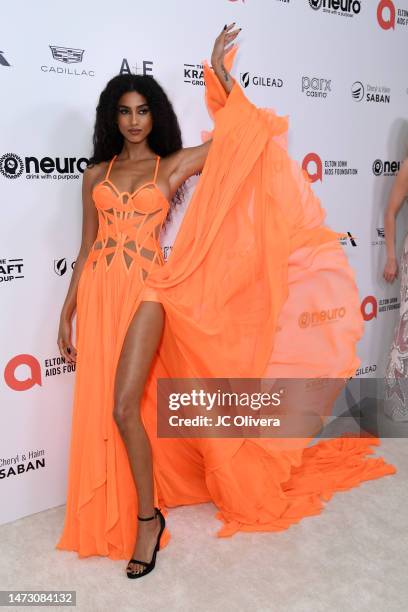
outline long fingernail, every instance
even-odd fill
[[[227,26],[226,24],[225,24],[223,29],[226,30]]]

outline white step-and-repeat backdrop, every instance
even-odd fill
[[[254,103],[290,116],[290,153],[306,169],[327,211],[327,223],[337,230],[350,232],[343,245],[357,276],[367,331],[358,348],[362,363],[355,376],[382,376],[399,306],[399,284],[387,285],[382,278],[385,256],[383,211],[400,162],[408,155],[408,74],[406,68],[408,45],[408,0],[172,0],[80,2],[73,0],[66,6],[49,1],[10,3],[3,5],[0,35],[0,135],[1,242],[0,247],[1,336],[0,485],[1,500],[0,523],[64,503],[74,377],[73,367],[60,358],[56,342],[59,318],[80,244],[82,207],[81,196],[82,174],[92,150],[91,141],[97,100],[108,79],[121,72],[152,74],[165,88],[178,114],[185,146],[198,145],[213,126],[205,108],[202,59],[210,59],[213,40],[225,23],[235,22],[242,28],[233,73]],[[161,242],[166,257],[184,210],[179,209]],[[398,218],[398,249],[404,237],[406,217],[404,209]]]

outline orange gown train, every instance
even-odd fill
[[[158,236],[170,205],[156,185],[159,157],[153,179],[132,193],[120,193],[108,177],[116,156],[111,160],[105,179],[95,186],[93,196],[99,217],[99,231],[80,278],[77,296],[77,354],[65,524],[56,548],[77,551],[79,556],[100,555],[127,560],[132,556],[137,526],[137,497],[125,447],[112,416],[115,369],[128,327],[142,299],[162,302],[166,314],[164,332],[148,378],[142,402],[142,416],[153,450],[155,502],[166,514],[169,507],[213,501],[222,524],[217,536],[229,536],[238,531],[280,531],[307,516],[319,513],[334,492],[354,487],[363,481],[394,473],[396,469],[381,458],[367,458],[378,438],[345,437],[326,440],[307,446],[311,439],[225,438],[158,438],[156,431],[157,378],[345,378],[353,376],[360,362],[355,347],[364,330],[354,274],[338,240],[339,234],[324,225],[325,213],[298,164],[289,157],[286,148],[287,119],[251,104],[236,81],[228,96],[205,60],[206,102],[214,123],[213,141],[201,175],[191,199],[167,262],[163,261]],[[166,527],[160,547],[167,545],[171,531]],[[229,69],[238,46],[225,56]]]

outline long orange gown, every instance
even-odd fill
[[[157,186],[158,156],[154,178],[131,194],[119,192],[108,176],[115,158],[111,159],[106,178],[94,187],[93,198],[99,214],[99,231],[80,278],[77,297],[77,354],[65,524],[56,548],[77,551],[79,556],[99,555],[128,560],[132,555],[137,529],[137,495],[124,444],[112,416],[115,369],[128,327],[142,299],[162,302],[166,313],[164,331],[142,398],[142,417],[152,445],[155,501],[167,515],[169,507],[213,501],[222,525],[216,535],[229,536],[238,531],[280,531],[307,516],[319,513],[333,493],[394,472],[395,468],[380,458],[366,458],[377,438],[342,437],[307,446],[311,439],[225,438],[158,438],[156,431],[157,379],[162,378],[256,378],[345,378],[353,376],[360,362],[355,347],[364,330],[355,278],[338,239],[339,235],[324,225],[325,212],[300,167],[288,156],[285,144],[288,121],[270,110],[258,108],[247,99],[236,80],[228,96],[205,60],[206,103],[215,123],[211,148],[167,262],[163,262],[158,236],[170,205]],[[236,44],[224,60],[230,69],[236,50]],[[167,546],[171,533],[166,526],[160,547]],[[321,319],[315,324],[315,313],[329,313]]]

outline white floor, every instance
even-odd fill
[[[128,580],[124,572],[126,562],[94,557],[79,560],[75,553],[56,550],[54,546],[62,529],[64,505],[0,526],[1,555],[0,564],[0,590],[76,590],[77,610],[86,612],[171,611],[222,612],[248,611],[295,612],[397,612],[408,610],[408,443],[406,439],[385,439],[377,452],[397,467],[398,473],[375,481],[370,481],[351,491],[337,493],[319,516],[311,517],[281,533],[240,533],[231,538],[216,538],[214,534],[220,524],[214,517],[216,508],[211,504],[170,509],[168,518],[172,536],[169,545],[158,554],[156,568],[151,574],[141,579]],[[1,609],[26,610],[31,608],[22,607]],[[47,607],[48,610],[75,609]]]

